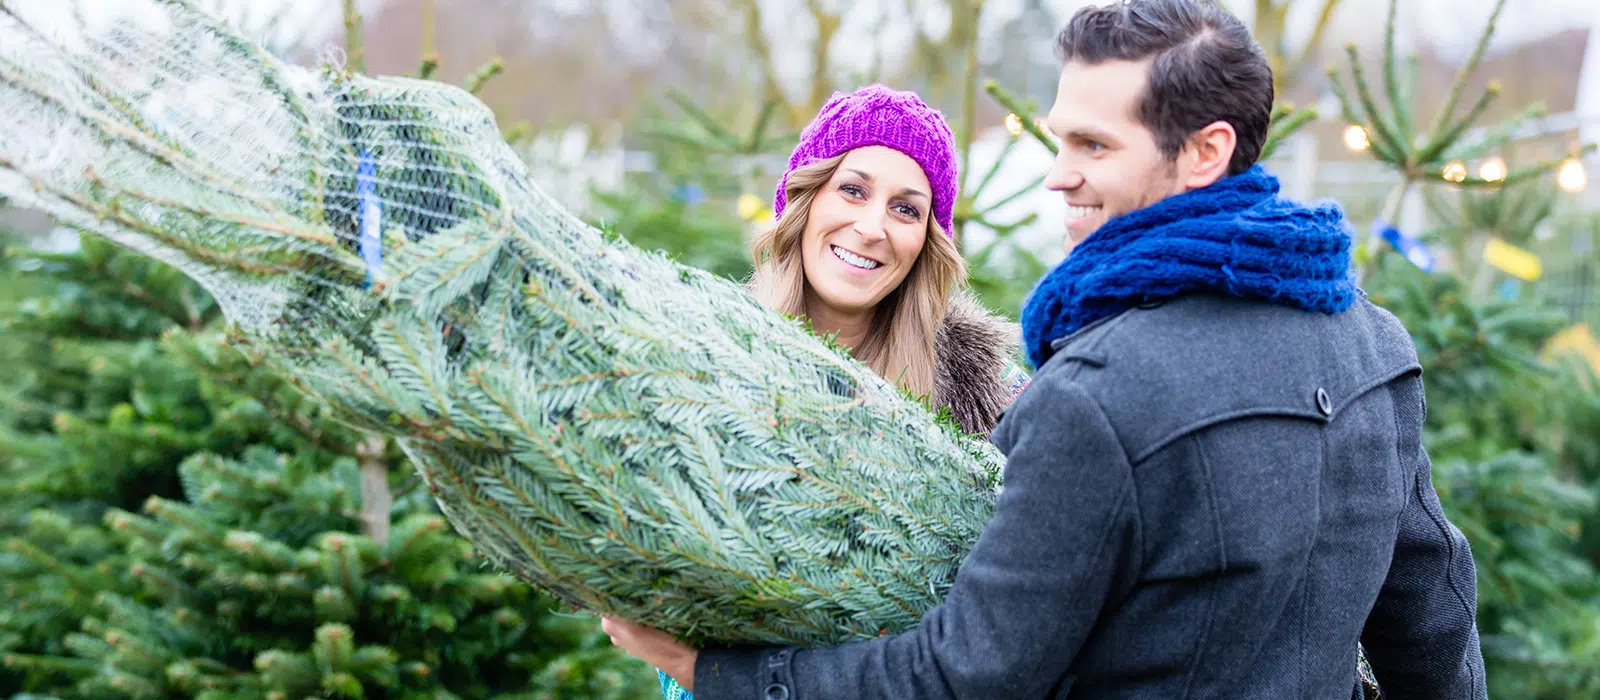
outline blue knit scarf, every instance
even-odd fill
[[[1029,359],[1037,369],[1052,355],[1051,342],[1098,320],[1139,305],[1199,292],[1262,300],[1332,314],[1347,309],[1358,295],[1350,273],[1350,236],[1344,228],[1342,211],[1332,202],[1309,207],[1278,198],[1279,181],[1257,165],[1246,172],[1111,219],[1078,245],[1067,258],[1043,277],[1025,303],[1020,320]]]

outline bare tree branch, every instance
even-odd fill
[[[746,43],[755,57],[762,75],[764,97],[777,103],[780,109],[790,116],[792,123],[803,124],[808,120],[784,94],[778,79],[770,44],[762,28],[762,16],[759,0],[739,0],[744,12]]]
[[[833,91],[833,83],[829,75],[831,46],[835,35],[841,24],[841,16],[837,13],[828,11],[821,0],[807,0],[807,5],[817,26],[817,37],[812,49],[812,65],[809,96],[806,104],[801,106],[803,113],[808,117],[822,106]]]
[[[1288,67],[1285,78],[1289,81],[1296,80],[1306,65],[1320,48],[1325,35],[1331,24],[1331,20],[1334,13],[1341,4],[1341,0],[1323,0],[1323,4],[1316,23],[1312,32]],[[1286,83],[1287,87],[1292,87],[1293,83]]]
[[[913,64],[920,64],[921,72],[929,74],[935,83],[941,82],[945,77],[947,73],[944,66],[944,58],[943,47],[923,30],[921,24],[913,20],[914,32],[914,42],[919,59]],[[904,5],[907,18],[915,18],[919,16],[914,0],[905,0]],[[954,23],[955,12],[953,7],[950,15]]]
[[[1255,17],[1253,33],[1267,54],[1269,65],[1273,69],[1275,91],[1280,97],[1297,86],[1300,75],[1307,63],[1320,50],[1322,41],[1331,25],[1332,17],[1341,4],[1341,0],[1323,0],[1317,21],[1311,33],[1296,52],[1288,46],[1287,27],[1288,11],[1297,0],[1255,0]]]

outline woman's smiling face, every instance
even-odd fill
[[[914,160],[897,150],[881,146],[867,146],[848,152],[829,181],[816,192],[809,210],[807,223],[801,242],[804,271],[810,292],[808,301],[818,302],[841,314],[857,314],[871,310],[903,282],[923,250],[932,206],[928,177]]]

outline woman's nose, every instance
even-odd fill
[[[881,218],[868,216],[858,220],[854,227],[857,234],[864,240],[871,242],[880,240],[886,238],[886,232]]]

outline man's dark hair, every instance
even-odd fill
[[[1093,66],[1107,60],[1151,61],[1147,89],[1138,106],[1141,122],[1153,132],[1159,149],[1170,160],[1176,158],[1188,138],[1196,131],[1219,120],[1232,125],[1238,140],[1227,173],[1234,176],[1250,168],[1259,157],[1267,134],[1274,97],[1272,71],[1260,47],[1240,20],[1206,0],[1124,0],[1102,7],[1085,7],[1074,14],[1057,38],[1057,53],[1063,63],[1075,61]]]

